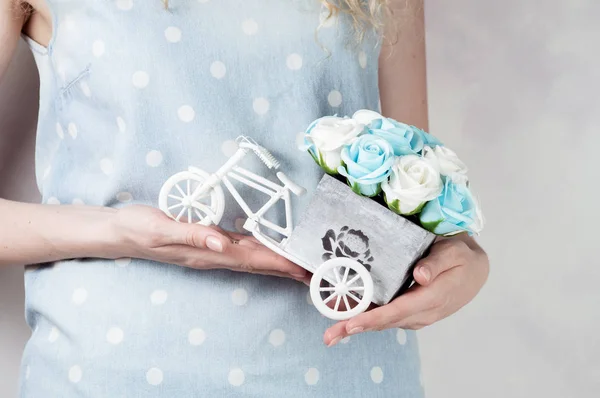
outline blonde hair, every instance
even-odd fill
[[[364,38],[364,36],[368,31],[373,30],[382,33],[387,22],[391,21],[391,12],[389,4],[389,0],[320,0],[323,5],[330,11],[325,21],[336,16],[341,13],[345,13],[351,17],[353,21],[356,35],[359,42]],[[169,7],[169,0],[162,0],[166,9]]]

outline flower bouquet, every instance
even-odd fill
[[[318,185],[309,205],[287,245],[287,250],[303,256],[313,263],[337,257],[346,257],[358,261],[369,270],[374,284],[373,302],[380,305],[386,304],[409,287],[412,282],[412,270],[417,261],[425,254],[437,236],[449,236],[461,233],[478,234],[483,226],[482,213],[470,190],[466,167],[456,154],[431,135],[420,129],[383,116],[371,110],[360,110],[351,117],[326,116],[311,123],[306,131],[304,142],[300,149],[308,151],[315,161],[326,173]]]

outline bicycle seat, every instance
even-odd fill
[[[304,195],[306,193],[306,189],[290,180],[283,172],[277,172],[276,174],[278,178],[288,189],[295,194],[295,195],[300,196]]]

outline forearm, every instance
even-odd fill
[[[380,95],[383,115],[418,127],[428,131],[428,118],[425,35],[423,0],[392,0],[391,4],[393,12],[393,22],[388,25],[386,35],[379,62],[379,77]]]
[[[73,258],[86,257],[111,257],[117,244],[117,239],[111,224],[117,210],[111,208],[73,205],[65,206],[30,204],[16,202],[0,199],[0,267],[8,265],[21,265],[41,263]]]

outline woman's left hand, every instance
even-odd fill
[[[417,330],[443,319],[456,312],[475,297],[486,281],[489,273],[489,262],[486,253],[474,240],[465,234],[440,240],[433,245],[429,255],[417,264],[413,273],[416,284],[407,292],[386,305],[369,310],[349,320],[339,322],[325,331],[324,342],[329,346],[333,346],[346,336],[369,331],[377,331],[393,328],[413,329]]]

